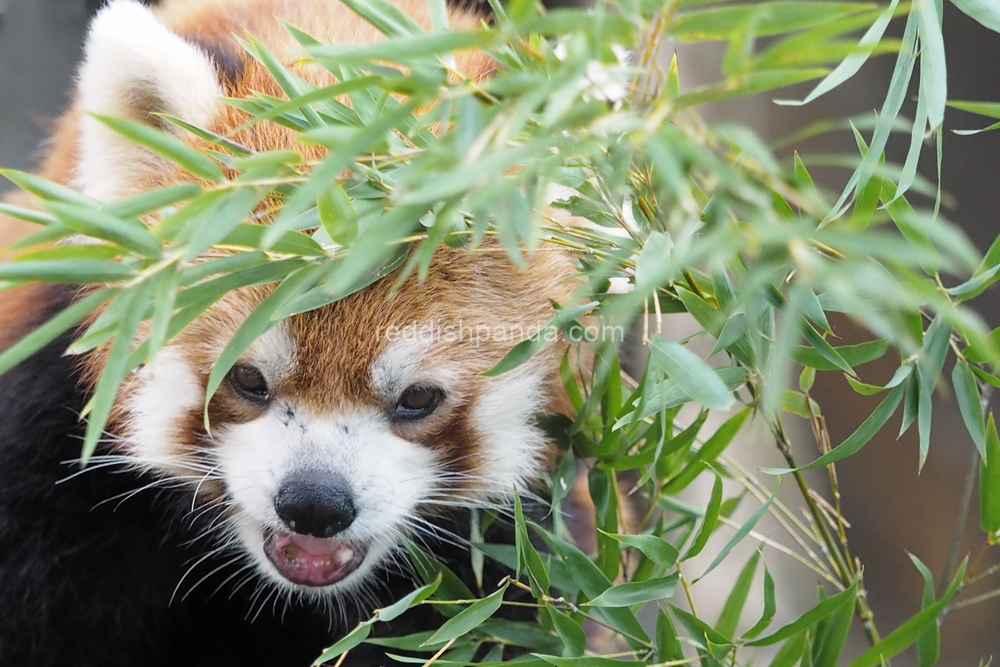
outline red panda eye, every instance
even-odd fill
[[[251,365],[239,364],[232,368],[229,374],[230,381],[235,390],[245,398],[258,403],[268,399],[268,387],[261,371]]]
[[[438,388],[418,386],[411,386],[404,391],[395,408],[394,415],[397,419],[406,420],[414,420],[423,418],[435,411],[444,398],[444,392]]]

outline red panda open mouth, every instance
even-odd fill
[[[333,538],[320,538],[304,534],[276,531],[266,538],[263,546],[265,554],[271,562],[286,579],[295,584],[318,587],[327,586],[342,580],[358,568],[365,556],[365,549],[358,544]]]

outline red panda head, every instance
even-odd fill
[[[203,411],[208,377],[223,348],[271,286],[238,289],[213,306],[122,385],[110,426],[119,452],[135,464],[166,479],[189,483],[194,494],[222,509],[215,527],[222,544],[237,545],[266,578],[295,590],[319,593],[360,585],[379,564],[395,557],[404,538],[429,530],[426,518],[454,507],[501,504],[545,470],[548,447],[535,416],[553,407],[558,393],[557,369],[563,345],[553,340],[523,366],[496,377],[483,377],[517,342],[537,332],[552,315],[551,301],[567,302],[572,268],[562,253],[537,251],[524,270],[515,269],[500,249],[487,243],[478,252],[441,248],[423,282],[410,278],[394,291],[391,277],[331,305],[281,321],[250,346],[208,404],[210,431],[204,427]],[[375,40],[375,30],[330,0],[173,2],[157,16],[135,2],[115,0],[97,16],[88,38],[78,101],[78,110],[154,122],[161,111],[224,135],[245,119],[217,99],[274,87],[259,64],[242,54],[228,33],[247,29],[289,64],[301,56],[272,16],[276,15],[322,39]],[[179,171],[78,112],[75,185],[96,199],[113,200],[185,177]],[[315,150],[295,143],[293,134],[265,122],[241,131],[236,139],[251,148]],[[459,67],[479,78],[491,67],[484,55],[470,54],[460,58]],[[429,24],[423,0],[401,3],[419,21]],[[84,362],[90,379],[100,373],[100,353]],[[477,18],[455,12],[451,24],[472,26]],[[303,77],[321,75],[301,67]]]

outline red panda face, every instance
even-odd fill
[[[441,248],[423,281],[410,278],[393,291],[394,275],[331,305],[281,321],[251,345],[210,400],[204,420],[207,379],[226,344],[270,288],[248,288],[232,292],[193,323],[122,386],[111,422],[118,452],[136,466],[190,488],[196,499],[218,514],[208,530],[221,549],[234,547],[268,580],[289,589],[320,594],[361,585],[377,566],[402,556],[403,540],[438,530],[428,520],[453,508],[502,504],[544,471],[548,447],[534,416],[554,406],[562,345],[553,341],[527,363],[498,377],[483,377],[517,342],[539,331],[552,314],[551,300],[567,302],[571,267],[563,254],[539,250],[524,270],[516,270],[497,247],[487,244],[478,252]],[[192,43],[215,39],[195,31],[190,40],[169,30],[139,4],[118,0],[100,13],[90,34],[81,82],[81,109],[142,119],[158,109],[224,134],[236,124],[215,99],[221,89],[236,95],[263,77],[249,58],[240,64],[238,81],[221,77],[217,61]],[[76,183],[89,195],[109,201],[179,177],[158,161],[87,118],[81,118]],[[361,23],[338,3],[313,0],[298,3],[310,11],[282,17],[320,36],[343,36],[346,22]],[[272,17],[285,5],[261,0],[242,13],[256,15],[248,29],[259,37],[278,39]],[[244,131],[239,140],[254,148],[273,149],[290,136],[263,125]],[[89,378],[100,373],[101,356],[85,361]],[[187,22],[203,26],[189,5]],[[286,45],[280,40],[268,45],[280,54]],[[225,0],[205,4],[219,12]]]
[[[281,583],[314,589],[362,583],[372,568],[398,555],[403,540],[434,532],[427,519],[458,507],[487,507],[503,503],[544,471],[548,446],[534,419],[552,406],[555,389],[554,372],[561,350],[555,342],[516,370],[492,378],[479,375],[497,363],[514,342],[545,322],[550,306],[539,290],[544,279],[559,287],[565,260],[558,255],[540,253],[526,272],[514,271],[501,254],[446,250],[423,284],[408,280],[395,296],[386,281],[325,308],[290,318],[271,329],[247,350],[209,404],[209,431],[203,421],[205,387],[215,359],[264,290],[233,293],[165,348],[123,388],[116,418],[125,453],[137,464],[176,479],[188,479],[204,501],[225,506],[224,516],[214,527],[222,541],[238,541],[262,573]]]

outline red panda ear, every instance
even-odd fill
[[[109,202],[136,193],[163,164],[155,155],[113,132],[88,114],[116,116],[163,127],[169,131],[180,132],[175,126],[161,122],[154,114],[166,113],[202,127],[208,127],[220,106],[218,99],[223,93],[213,62],[208,55],[161,24],[148,8],[131,0],[114,0],[96,15],[86,39],[84,62],[79,75],[79,107],[84,113],[81,119],[80,157],[75,182],[87,195]]]

